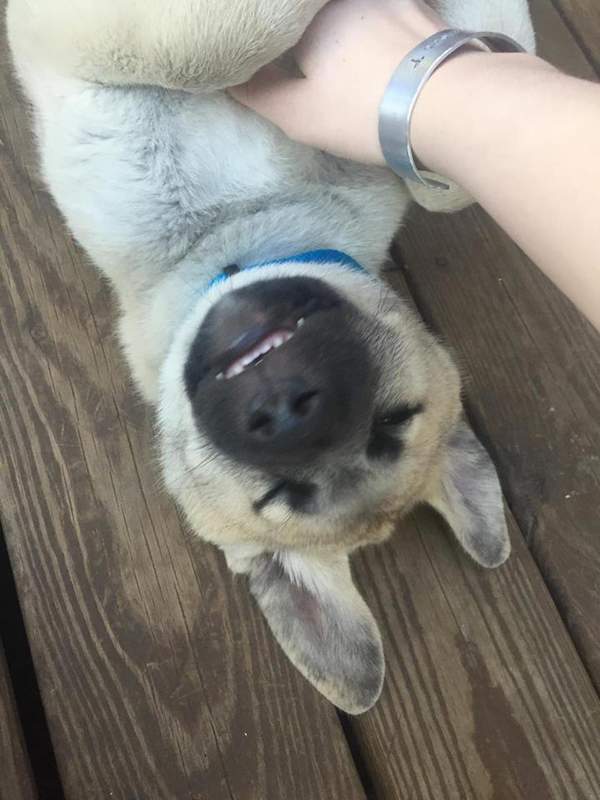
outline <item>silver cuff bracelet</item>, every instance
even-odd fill
[[[418,182],[430,187],[448,189],[448,185],[437,180],[424,177],[417,166],[410,142],[410,130],[412,114],[417,100],[426,82],[437,68],[461,47],[471,43],[477,44],[489,52],[526,52],[515,40],[502,34],[487,32],[477,32],[449,29],[438,32],[426,39],[408,53],[398,66],[387,86],[379,108],[379,138],[382,151],[388,166],[402,178]]]

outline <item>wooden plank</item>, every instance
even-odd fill
[[[479,430],[485,436],[500,468],[509,502],[596,684],[600,687],[600,601],[596,583],[600,568],[600,542],[597,535],[600,516],[600,338],[557,291],[529,263],[483,213],[471,209],[455,217],[430,219],[416,212],[402,244],[409,280],[422,311],[455,349],[468,377],[467,402]]]
[[[595,0],[552,0],[552,1],[588,59],[595,68],[596,72],[600,77],[600,4]],[[537,0],[541,3],[545,0]]]
[[[29,760],[26,754],[22,733],[2,644],[0,639],[0,800],[34,800],[38,796],[34,786]]]
[[[458,215],[436,217],[415,210],[403,234],[401,246],[406,276],[423,314],[454,348],[467,376],[468,404],[477,426],[487,440],[500,467],[507,497],[597,688],[600,688],[600,597],[597,580],[600,568],[600,336],[480,209],[470,209]],[[553,8],[538,3],[533,10],[542,12],[544,36],[542,42],[547,52],[554,52],[553,42],[563,65],[581,71],[585,64]]]
[[[382,696],[375,709],[351,722],[358,749],[369,769],[375,797],[382,800],[596,800],[600,795],[600,702],[514,522],[511,529],[514,551],[506,565],[496,571],[482,571],[462,554],[431,512],[422,511],[400,526],[393,540],[360,556],[356,573],[365,595],[381,624],[386,648],[387,676]]]
[[[599,337],[481,211],[471,210],[453,217],[435,217],[416,210],[401,236],[403,264],[420,309],[455,350],[464,368],[470,410],[501,468],[511,504],[545,574],[540,576],[512,516],[513,556],[501,570],[483,573],[460,555],[431,513],[419,513],[383,548],[370,550],[359,559],[357,576],[382,625],[389,671],[381,701],[373,712],[351,723],[357,747],[368,766],[375,797],[423,800],[562,800],[566,798],[596,800],[600,795],[600,706],[587,669],[598,679],[599,623],[597,585],[600,563],[599,521],[600,354]],[[585,78],[593,73],[552,8],[534,2],[542,53],[552,53],[555,63]],[[586,661],[583,665],[543,581],[547,581]],[[405,282],[396,274],[393,284],[405,293]]]
[[[16,407],[4,411],[12,426],[11,469],[2,492],[11,519],[11,548],[30,624],[44,640],[35,650],[62,769],[69,778],[69,796],[170,796],[227,796],[222,780],[231,779],[231,796],[240,797],[352,797],[356,782],[308,784],[301,771],[327,770],[321,759],[339,771],[340,757],[332,759],[328,713],[313,719],[323,706],[289,674],[259,621],[249,610],[244,588],[231,590],[221,564],[207,551],[196,557],[179,538],[171,507],[153,496],[151,471],[141,457],[148,437],[146,416],[131,402],[111,341],[105,342],[106,356],[97,342],[109,336],[111,316],[103,312],[90,319],[86,291],[97,309],[110,298],[57,231],[46,198],[12,176],[6,192],[27,194],[12,207],[9,254],[20,259],[6,324],[12,328],[10,368]],[[389,668],[384,698],[375,711],[352,724],[379,798],[544,798],[597,797],[598,704],[530,560],[521,546],[507,569],[483,574],[465,563],[428,516],[418,516],[385,549],[370,551],[359,563],[359,577],[385,626]],[[189,768],[207,741],[223,745],[223,759],[235,762],[237,775],[220,772],[212,751],[213,782]],[[285,691],[272,686],[250,695],[246,672],[253,669],[271,685],[279,681],[314,714],[312,719],[285,705]],[[256,718],[251,753],[230,728]],[[208,717],[189,702],[203,692],[199,672],[215,702]],[[291,714],[298,753],[291,753],[284,714]],[[137,468],[149,505],[129,484]],[[132,777],[142,751],[145,780]],[[34,431],[24,457],[16,448]],[[130,436],[134,457],[123,444],[123,430]],[[50,588],[47,599],[35,594],[41,586]],[[85,755],[84,766],[64,764]],[[32,260],[30,269],[21,263],[23,251]],[[52,493],[63,498],[65,509],[58,508]],[[64,378],[74,376],[73,395]],[[31,543],[16,535],[26,529]]]
[[[0,473],[0,509],[66,798],[146,800],[280,800],[285,797],[315,800],[330,797],[364,800],[364,794],[335,711],[291,667],[274,642],[241,581],[234,582],[216,551],[186,538],[172,503],[160,491],[151,445],[151,416],[134,396],[114,338],[113,302],[109,290],[72,244],[49,198],[31,177],[22,145],[30,136],[23,102],[17,100],[5,68],[0,78],[0,431],[5,466]]]
[[[596,75],[591,60],[580,48],[576,39],[570,29],[562,22],[560,14],[549,0],[530,0],[530,6],[536,33],[537,50],[539,55],[570,74],[590,80],[596,80]],[[600,31],[596,36],[597,43],[596,50],[600,50]],[[600,5],[597,12],[600,21]]]

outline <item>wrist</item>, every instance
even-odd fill
[[[541,74],[556,70],[550,64],[531,54],[489,53],[465,48],[444,63],[431,77],[420,94],[413,113],[410,135],[413,152],[425,168],[460,183],[464,182],[464,171],[469,157],[473,155],[474,135],[479,128],[484,133],[495,123],[509,126],[515,123],[515,115],[521,110],[511,102],[512,89],[537,80]]]
[[[359,69],[352,84],[352,95],[349,99],[349,107],[359,111],[355,125],[349,126],[355,138],[351,140],[349,150],[344,155],[380,165],[386,164],[380,144],[378,131],[380,103],[391,77],[402,59],[424,40],[444,29],[444,23],[433,10],[421,3],[415,2],[399,3],[395,2],[383,2],[378,5],[378,13],[374,17],[375,28],[367,31],[363,41],[357,42],[357,47],[363,44],[357,62]],[[342,70],[340,80],[348,80]],[[365,23],[368,29],[369,16]]]

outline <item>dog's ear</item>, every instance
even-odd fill
[[[495,468],[489,456],[468,425],[461,420],[450,437],[442,462],[439,477],[427,500],[445,519],[466,552],[480,565],[490,568],[500,566],[510,555],[510,543],[504,511],[501,488]]]
[[[253,559],[248,572],[251,590],[265,616],[274,635],[288,657],[304,676],[331,702],[347,713],[356,714],[364,712],[375,703],[381,692],[385,667],[380,633],[371,612],[353,584],[347,556],[318,555],[293,553],[263,554]]]

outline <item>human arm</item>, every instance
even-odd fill
[[[427,83],[415,107],[411,130],[412,149],[427,168],[456,181],[481,203],[550,278],[577,304],[600,329],[600,189],[600,86],[561,74],[545,61],[530,55],[496,54],[464,51],[441,66]],[[335,0],[321,12],[297,51],[297,60],[307,79],[297,81],[271,70],[235,92],[236,97],[274,121],[292,137],[334,153],[370,163],[384,163],[377,137],[378,105],[395,65],[412,47],[445,25],[435,14],[413,0],[382,0],[375,5],[365,0]]]

